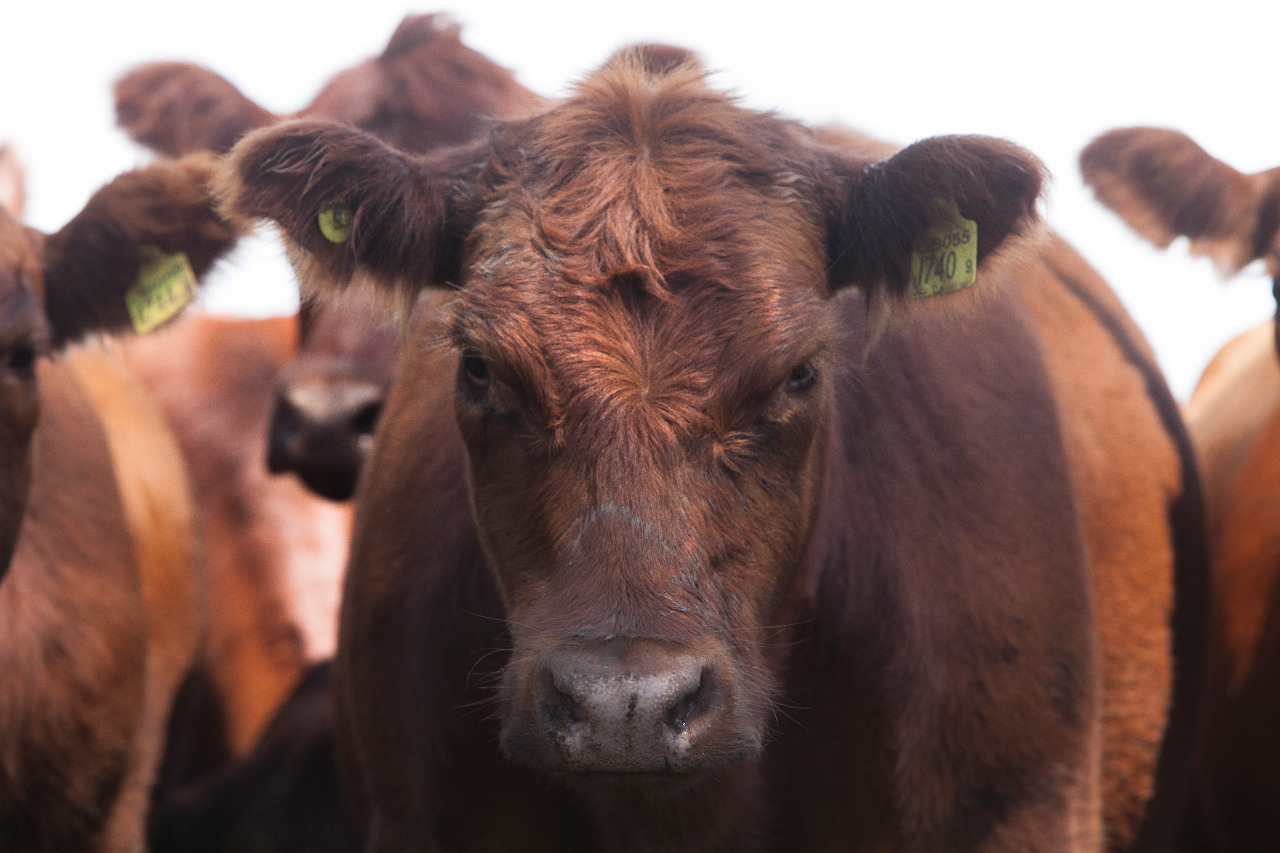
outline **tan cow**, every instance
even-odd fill
[[[1275,735],[1280,713],[1280,479],[1280,375],[1275,322],[1269,322],[1241,334],[1222,349],[1205,370],[1187,405],[1186,417],[1203,469],[1212,553],[1213,612],[1209,703],[1204,748],[1194,804],[1186,823],[1187,833],[1216,851],[1280,850],[1280,741]],[[1280,168],[1247,175],[1216,159],[1181,132],[1153,128],[1127,128],[1103,134],[1081,153],[1081,170],[1098,197],[1144,237],[1164,248],[1177,236],[1189,237],[1192,252],[1212,257],[1224,275],[1232,274],[1261,258],[1272,276],[1280,272]]]

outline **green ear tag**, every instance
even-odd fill
[[[951,200],[936,200],[942,217],[915,244],[912,259],[912,269],[909,293],[911,297],[920,298],[968,288],[975,282],[977,266],[977,223],[961,215],[955,202]]]
[[[197,291],[197,281],[187,256],[182,252],[166,256],[150,246],[143,252],[144,260],[136,284],[125,293],[126,305],[135,330],[140,334],[146,334],[173,318],[194,299]]]
[[[349,205],[344,202],[338,201],[327,205],[321,210],[318,216],[318,223],[320,230],[326,239],[335,244],[345,242],[351,234],[353,219],[353,213]]]

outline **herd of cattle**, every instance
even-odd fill
[[[696,56],[657,44],[621,50],[560,101],[545,100],[460,41],[457,25],[427,14],[406,18],[380,56],[339,73],[296,115],[270,114],[212,71],[176,61],[146,65],[121,78],[114,93],[120,127],[158,155],[153,164],[113,179],[57,234],[22,226],[23,173],[8,148],[0,161],[0,851],[381,851],[1280,850],[1280,360],[1273,322],[1239,336],[1212,361],[1187,405],[1174,401],[1143,337],[1106,283],[1036,216],[1045,170],[1029,152],[992,137],[934,137],[900,149],[840,128],[814,129],[745,108],[708,86]],[[1280,269],[1280,170],[1244,176],[1174,131],[1138,128],[1105,133],[1081,154],[1084,179],[1138,233],[1164,247],[1181,235],[1230,273],[1258,259]],[[259,222],[277,227],[305,297],[298,316],[256,320],[179,312],[204,274]]]

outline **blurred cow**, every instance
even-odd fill
[[[1213,628],[1210,650],[1211,692],[1194,811],[1186,828],[1215,851],[1280,850],[1280,738],[1275,737],[1280,711],[1280,449],[1280,375],[1275,322],[1267,322],[1229,341],[1206,368],[1187,405],[1185,414],[1203,471],[1212,554]],[[1102,134],[1081,153],[1084,178],[1099,197],[1143,237],[1164,248],[1180,235],[1189,238],[1192,253],[1210,256],[1224,275],[1234,274],[1255,260],[1262,260],[1273,277],[1280,271],[1280,168],[1247,175],[1216,159],[1184,134],[1166,129],[1128,128]]]
[[[397,351],[396,335],[386,321],[387,311],[372,294],[354,287],[342,304],[303,306],[300,351],[282,374],[270,432],[268,461],[272,471],[295,471],[313,491],[331,500],[344,501],[352,496],[391,378]],[[420,152],[463,141],[480,133],[491,118],[512,118],[538,106],[542,99],[517,83],[511,73],[460,42],[460,27],[441,14],[406,16],[381,54],[336,75],[311,103],[292,116],[325,118],[356,126],[405,151]],[[133,139],[163,154],[174,155],[202,149],[225,152],[244,132],[284,119],[253,103],[229,82],[206,68],[168,61],[143,66],[122,78],[116,86],[117,119]]]
[[[78,345],[85,336],[159,323],[182,304],[195,280],[235,243],[238,233],[214,213],[205,186],[214,158],[203,156],[124,174],[106,186],[59,232],[46,236],[17,222],[21,183],[12,161],[0,156],[0,186],[17,186],[0,212],[0,576],[0,849],[30,851],[128,851],[144,849],[144,818],[174,696],[195,657],[202,626],[203,602],[191,495],[183,459],[157,408],[115,351],[104,344]]]

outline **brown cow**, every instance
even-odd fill
[[[1241,335],[1224,347],[1205,370],[1187,406],[1187,422],[1203,467],[1212,554],[1213,613],[1208,708],[1203,754],[1189,830],[1204,834],[1204,848],[1224,852],[1280,849],[1280,742],[1274,735],[1280,713],[1280,461],[1280,370],[1275,323],[1268,322]],[[1192,252],[1212,256],[1223,274],[1233,274],[1255,259],[1264,259],[1271,276],[1280,273],[1280,168],[1248,176],[1212,157],[1187,136],[1170,130],[1132,127],[1107,133],[1090,144],[1080,156],[1084,176],[1100,198],[1146,238],[1165,248],[1177,235],[1190,237]]]
[[[202,274],[232,245],[239,233],[213,213],[205,186],[214,160],[201,157],[123,175],[98,192],[71,222],[50,237],[26,228],[0,208],[0,344],[4,361],[0,384],[0,467],[5,471],[0,532],[0,849],[30,851],[143,850],[144,817],[173,697],[196,653],[202,614],[191,496],[180,453],[154,405],[117,355],[103,346],[68,347],[87,334],[123,330],[132,320],[125,301],[177,305],[173,283],[190,284],[186,277],[157,277],[156,259]],[[134,315],[134,325],[161,321],[155,310]]]
[[[1170,651],[1193,651],[1204,556],[1176,534],[1198,518],[1198,487],[1176,408],[1146,348],[1101,280],[1060,240],[1037,251],[1019,238],[1034,229],[1042,166],[1010,143],[979,137],[942,137],[917,143],[880,162],[712,91],[688,55],[668,48],[625,50],[542,115],[501,125],[487,140],[425,156],[404,155],[357,131],[307,121],[255,132],[234,149],[218,188],[233,213],[278,222],[305,289],[325,294],[359,276],[407,303],[428,285],[457,288],[450,304],[412,329],[362,487],[344,596],[336,675],[344,743],[377,850],[1093,850],[1155,843],[1177,798],[1196,710],[1196,660],[1188,653],[1175,683]],[[971,284],[977,287],[909,302],[905,293]]]
[[[394,331],[370,295],[356,290],[340,305],[305,305],[301,312],[301,349],[282,374],[269,437],[268,465],[273,472],[294,471],[314,492],[337,502],[351,498],[393,373],[398,348]],[[511,73],[460,42],[460,27],[443,15],[408,15],[395,31],[383,53],[335,76],[308,106],[293,115],[331,119],[362,128],[403,151],[422,152],[476,137],[491,117],[508,118],[531,111],[542,99],[517,83]],[[134,140],[170,157],[203,149],[226,152],[245,132],[280,120],[212,71],[183,62],[147,64],[123,77],[116,86],[116,119]]]

